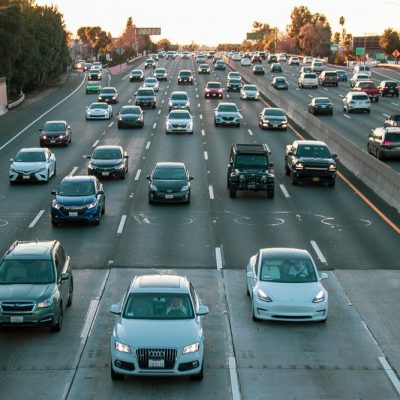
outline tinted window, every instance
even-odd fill
[[[330,100],[329,99],[325,99],[321,98],[322,99],[315,99],[315,103],[318,104],[330,104]]]
[[[137,93],[137,95],[142,96],[154,96],[154,92],[151,90],[139,90]]]
[[[274,116],[280,116],[284,117],[285,115],[285,114],[282,110],[276,109],[267,109],[264,111],[264,115],[265,117]]]
[[[188,98],[188,96],[186,94],[182,93],[178,93],[176,94],[172,94],[171,97],[172,100],[187,100]]]
[[[219,83],[208,83],[207,86],[209,88],[221,88],[221,84]]]
[[[218,110],[220,112],[236,112],[238,111],[236,105],[232,105],[226,104],[228,105],[219,105]]]
[[[46,284],[53,283],[55,280],[53,267],[50,260],[12,259],[14,260],[4,260],[0,266],[0,284]]]
[[[65,126],[64,123],[46,123],[43,129],[47,131],[60,131],[65,130]]]
[[[385,136],[385,140],[392,142],[399,143],[400,143],[400,134],[392,133],[387,133]]]
[[[236,166],[238,167],[242,166],[242,167],[246,166],[261,167],[265,167],[265,169],[268,165],[268,160],[266,156],[264,155],[242,154],[238,154],[236,157]]]
[[[190,119],[190,114],[185,112],[171,112],[168,117],[171,119]]]
[[[120,114],[140,114],[141,112],[142,111],[138,108],[134,107],[125,107],[121,109]]]
[[[325,158],[330,158],[330,153],[327,147],[323,146],[313,145],[303,145],[298,147],[297,152],[297,156],[304,157]]]
[[[101,92],[101,94],[115,94],[116,92],[116,90],[111,88],[105,88],[107,89],[102,89]]]
[[[89,109],[104,109],[104,110],[108,109],[108,105],[105,103],[97,103],[90,105]]]

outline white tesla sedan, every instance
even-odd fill
[[[314,261],[307,250],[288,248],[266,248],[260,249],[257,254],[251,257],[246,269],[247,293],[252,298],[252,310],[253,320],[307,321],[326,321],[328,314],[328,294],[320,281],[328,277],[326,273],[318,274]]]

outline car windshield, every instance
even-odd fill
[[[303,145],[298,147],[297,152],[297,156],[300,157],[322,158],[330,158],[331,156],[329,151],[327,147],[326,146],[316,145]]]
[[[179,76],[184,77],[188,77],[192,75],[190,71],[181,71],[179,74]]]
[[[218,108],[218,112],[238,112],[236,105],[229,105],[231,104],[222,105],[220,104]]]
[[[137,95],[140,96],[154,96],[154,92],[151,90],[141,90],[137,92]]]
[[[136,107],[125,107],[120,110],[120,114],[125,114],[123,115],[130,114],[135,114],[139,115],[141,112],[140,108]]]
[[[264,111],[264,116],[266,117],[277,116],[281,117],[285,117],[285,113],[281,110],[277,109],[268,109]]]
[[[170,119],[190,119],[190,113],[186,112],[173,112],[171,111],[168,117]]]
[[[50,260],[26,259],[14,259],[10,260],[4,260],[0,266],[0,284],[47,284],[54,283],[55,280],[54,271]]]
[[[257,87],[253,85],[245,85],[243,88],[244,90],[249,91],[257,91]]]
[[[122,158],[122,154],[120,149],[118,148],[99,148],[94,151],[92,158],[96,159],[105,160],[116,159],[120,159]]]
[[[243,154],[238,154],[236,157],[236,163],[235,163],[237,167],[252,167],[263,168],[267,168],[268,164],[268,159],[265,155]]]
[[[316,75],[314,74],[304,74],[304,78],[307,79],[316,79]]]
[[[232,84],[240,84],[241,82],[241,80],[236,78],[231,78],[230,80],[229,78],[229,83]]]
[[[142,71],[132,71],[132,75],[142,76],[140,75],[142,75]]]
[[[160,69],[156,69],[155,72],[158,73],[164,73],[167,71],[165,69],[161,68]]]
[[[286,83],[286,79],[284,78],[278,78],[274,81],[277,81],[275,82],[281,84]]]
[[[229,73],[229,78],[240,78],[240,74],[238,73],[233,72]]]
[[[112,88],[104,88],[106,89],[102,89],[101,94],[115,94],[116,92],[116,90]]]
[[[90,196],[95,194],[95,190],[93,182],[65,181],[67,182],[62,182],[60,187],[58,191],[58,195],[63,196]]]
[[[97,82],[87,82],[87,86],[96,86],[96,87],[101,85]]]
[[[122,313],[122,317],[128,319],[168,320],[181,319],[194,319],[194,312],[191,299],[188,294],[178,293],[131,293],[127,299]]]
[[[60,131],[65,130],[65,124],[63,123],[45,123],[43,129],[43,130],[48,131]]]
[[[394,87],[394,89],[397,85],[396,82],[386,82],[385,85],[387,87]]]
[[[92,109],[104,109],[104,110],[108,109],[109,106],[105,103],[93,103],[95,104],[91,104],[89,108]]]
[[[185,94],[184,93],[180,94],[172,94],[171,96],[171,100],[187,100],[188,98],[189,97]]]
[[[352,100],[365,101],[369,99],[367,95],[354,95],[352,98]]]
[[[157,83],[157,79],[155,78],[146,78],[144,82],[146,84],[155,84]]]
[[[162,167],[156,169],[153,175],[153,179],[162,180],[186,180],[187,178],[186,173],[184,169],[180,167],[178,168],[162,168]]]
[[[18,153],[15,159],[16,162],[43,162],[47,159],[45,159],[45,155],[43,151],[36,151],[32,152],[22,152]]]
[[[394,121],[400,122],[400,114],[396,114],[398,115],[392,115],[390,119],[392,119]]]
[[[207,88],[213,88],[211,89],[221,88],[221,84],[219,83],[208,83],[207,86]]]
[[[202,64],[201,63],[200,68],[208,68],[208,64]]]
[[[298,260],[276,259],[263,259],[261,263],[260,276],[260,281],[282,283],[300,283],[317,282],[318,280],[313,266],[310,260]]]
[[[385,137],[385,140],[391,142],[396,143],[400,143],[400,134],[396,133],[387,133]]]
[[[375,85],[371,82],[365,81],[364,82],[360,82],[358,86],[362,88],[373,88],[374,86]]]
[[[319,98],[314,100],[315,102],[315,104],[330,104],[330,100],[327,98]]]

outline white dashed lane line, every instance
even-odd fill
[[[148,150],[150,148],[151,144],[151,143],[149,140],[146,145],[146,150]]]
[[[29,228],[33,228],[36,224],[45,211],[46,210],[40,210],[39,212],[31,223],[30,222]]]
[[[320,249],[315,241],[312,241],[310,242],[319,259],[322,263],[327,263],[326,259],[325,258]]]
[[[93,143],[92,147],[96,147],[99,142],[99,139],[97,140]]]
[[[114,124],[114,122],[111,122],[108,126],[110,129]]]
[[[208,160],[208,155],[207,151],[204,151],[204,159],[207,160]]]
[[[126,220],[127,219],[127,215],[122,215],[117,231],[117,234],[121,234],[123,231]]]
[[[253,135],[253,133],[251,129],[248,129],[248,131],[249,135]]]
[[[221,270],[223,267],[222,258],[222,254],[221,249],[220,247],[216,247],[215,251],[216,259],[216,265],[218,270]]]
[[[351,119],[351,117],[349,115],[345,114],[343,114],[343,116],[349,119]]]
[[[214,198],[214,194],[212,185],[209,185],[209,196],[212,201]]]
[[[141,173],[141,169],[139,169],[136,174],[134,180],[137,181],[139,180]]]
[[[201,113],[199,117],[201,118],[199,119],[203,119],[203,117]]]
[[[201,131],[202,136],[205,136],[205,132],[203,128]]]
[[[73,176],[78,169],[78,168],[76,165],[75,167],[73,167],[72,171],[67,175],[69,176]]]
[[[286,188],[283,184],[281,184],[279,185],[281,190],[285,197],[286,198],[290,198],[290,196]]]
[[[159,110],[158,113],[159,116],[161,114],[161,110]]]
[[[153,129],[155,129],[157,127],[157,123],[154,123],[153,125]]]

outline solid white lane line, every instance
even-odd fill
[[[389,117],[389,115],[384,113],[382,115],[387,118]]]
[[[140,177],[141,173],[141,169],[138,169],[138,170],[134,179],[136,181],[138,181]]]
[[[90,303],[85,319],[85,321],[83,327],[81,331],[80,338],[86,338],[88,335],[97,312],[97,310],[100,300],[94,299],[93,298]]]
[[[253,135],[253,133],[251,129],[248,129],[248,131],[249,135]]]
[[[99,142],[99,139],[97,140],[93,143],[92,147],[96,147]]]
[[[208,155],[207,151],[204,151],[204,159],[207,160],[208,160]]]
[[[72,171],[67,175],[69,176],[73,176],[78,169],[78,168],[76,165],[75,167],[73,167]]]
[[[154,123],[153,125],[153,129],[155,129],[157,125],[157,123]]]
[[[29,228],[33,228],[36,224],[45,211],[46,210],[40,210],[39,212],[31,223],[30,222]]]
[[[122,215],[120,222],[120,223],[117,230],[117,234],[121,234],[123,231],[124,227],[127,217],[127,215]]]
[[[236,358],[232,356],[228,358],[229,362],[229,367],[231,386],[232,396],[232,400],[239,400],[241,399],[240,394],[238,376],[236,362]]]
[[[349,119],[351,119],[351,117],[349,115],[345,114],[343,114],[343,116]]]
[[[285,186],[283,185],[285,184],[281,184],[279,185],[281,190],[285,197],[286,198],[290,198],[290,196]]]
[[[212,201],[214,198],[214,194],[212,185],[209,185],[209,196]]]
[[[311,242],[310,242],[312,246],[318,257],[322,263],[326,263],[327,262],[324,256],[321,251],[316,242],[312,240]]]
[[[146,145],[146,150],[148,150],[150,148],[151,144],[151,143],[149,140]]]
[[[339,94],[339,97],[343,98],[344,96],[345,95]]]
[[[382,365],[385,371],[392,383],[398,393],[399,395],[400,393],[400,383],[395,373],[387,361],[385,357],[378,357],[378,358]]]
[[[221,270],[223,266],[222,263],[222,254],[220,246],[215,248],[216,261],[217,269],[220,270]]]
[[[114,124],[114,122],[111,122],[108,126],[110,129]]]
[[[205,136],[205,132],[203,128],[201,131],[202,136]]]
[[[42,118],[53,110],[68,99],[78,91],[86,81],[86,75],[85,73],[83,80],[75,90],[67,96],[52,107],[42,114],[37,118],[20,131],[14,136],[1,146],[0,147],[0,151],[4,149],[7,145],[11,143],[23,133]]]

